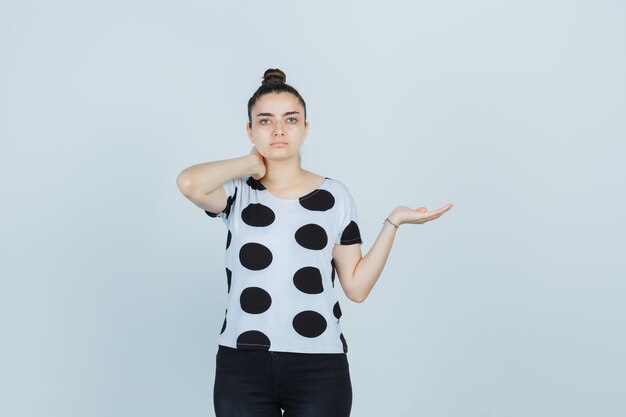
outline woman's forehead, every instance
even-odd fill
[[[280,93],[269,93],[260,97],[255,106],[255,110],[264,112],[269,109],[289,111],[297,111],[301,109],[301,105],[298,99],[293,94],[286,92]]]

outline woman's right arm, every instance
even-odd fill
[[[251,154],[231,159],[215,161],[193,165],[181,171],[176,180],[178,187],[182,194],[197,206],[212,213],[219,213],[224,210],[227,204],[227,197],[222,185],[232,179],[250,175],[258,179],[262,178],[266,172],[263,158],[254,148]]]

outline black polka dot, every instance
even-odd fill
[[[230,230],[228,230],[226,245],[226,249],[228,249],[230,245],[232,239],[232,235]]]
[[[266,188],[257,180],[250,176],[246,182],[253,190],[265,190]]]
[[[228,197],[227,200],[227,205],[224,211],[225,212],[227,218],[229,216],[231,208],[234,203],[235,202],[238,190],[238,189],[236,186],[232,197]]]
[[[333,313],[335,317],[339,320],[342,315],[342,312],[338,301],[337,301],[334,306],[333,309]]]
[[[323,292],[322,278],[320,270],[317,267],[308,266],[300,269],[294,274],[293,281],[297,289],[305,293],[310,294],[318,294]]]
[[[261,270],[267,268],[271,263],[273,259],[271,251],[264,245],[252,242],[251,243],[247,243],[242,246],[239,253],[239,258],[242,265],[246,268],[252,270]]]
[[[293,319],[292,325],[295,331],[302,336],[311,338],[320,336],[327,328],[327,322],[323,316],[315,311],[308,310],[298,313]]]
[[[347,343],[345,339],[345,338],[342,333],[340,335],[340,339],[342,343],[343,347],[344,354],[348,352],[348,348]]]
[[[335,268],[334,259],[331,259],[331,282],[334,289],[335,273]]]
[[[347,244],[362,243],[359,228],[355,221],[351,221],[346,227],[343,231],[340,240],[340,244]]]
[[[259,314],[268,310],[272,304],[272,300],[270,294],[262,288],[256,287],[248,287],[243,290],[240,296],[240,304],[243,311],[252,314]]]
[[[226,309],[223,325],[221,329],[220,334],[223,334],[225,330],[227,323],[226,317],[227,311],[227,309]]]
[[[227,291],[229,294],[231,286],[232,271],[226,267],[227,285],[228,290]]]
[[[325,248],[328,242],[328,238],[326,232],[323,227],[316,224],[308,224],[301,227],[296,231],[295,235],[295,239],[299,245],[308,249],[316,250],[320,250]]]
[[[265,350],[269,350],[270,346],[270,339],[263,333],[259,331],[255,330],[252,330],[241,333],[237,338],[236,343],[237,349],[250,349]]]
[[[333,195],[326,190],[318,189],[307,195],[300,198],[299,201],[302,207],[309,210],[314,211],[326,211],[332,208],[335,203],[335,199]]]
[[[252,203],[242,210],[241,215],[242,220],[247,224],[251,226],[258,227],[264,227],[269,225],[273,223],[275,219],[275,213],[268,207],[262,204],[258,203]]]

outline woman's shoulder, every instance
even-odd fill
[[[330,191],[331,191],[335,194],[342,195],[346,195],[350,196],[350,192],[348,187],[343,181],[336,178],[332,177],[325,176],[325,183]]]
[[[331,187],[342,188],[346,186],[343,183],[337,179],[327,176],[315,173],[310,171],[306,171],[307,173],[307,178],[306,182],[309,188],[312,186],[316,187],[325,188],[329,188]]]
[[[345,186],[345,184],[340,180],[334,177],[319,174],[313,173],[309,171],[309,175],[313,178],[315,178],[318,183],[322,181],[329,183],[335,184],[339,186]]]

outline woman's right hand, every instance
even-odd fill
[[[258,151],[254,145],[250,153],[256,158],[257,162],[253,169],[255,172],[251,175],[254,179],[259,180],[265,176],[266,170],[265,162],[264,158]]]

